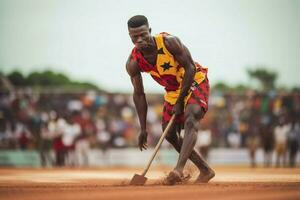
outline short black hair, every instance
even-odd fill
[[[148,21],[148,19],[143,15],[136,15],[132,17],[128,20],[127,24],[129,29],[130,28],[135,28],[139,27],[143,25],[145,25],[149,26]]]

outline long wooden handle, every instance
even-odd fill
[[[142,176],[145,176],[147,172],[150,167],[151,164],[159,149],[163,141],[168,133],[170,128],[172,125],[175,118],[175,114],[173,114],[166,128],[160,138],[158,143],[157,144],[155,148],[152,156],[149,162],[148,162],[147,166],[142,174]]]

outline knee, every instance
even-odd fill
[[[197,122],[194,116],[192,115],[188,115],[185,120],[185,126],[184,124],[185,129],[192,130],[197,130]]]

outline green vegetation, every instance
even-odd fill
[[[72,90],[89,89],[102,90],[97,86],[88,82],[80,82],[71,80],[66,75],[48,70],[40,72],[33,72],[26,76],[19,71],[16,70],[8,74],[5,74],[0,71],[0,77],[5,76],[14,86],[19,87],[24,87],[28,86],[39,90],[46,89],[58,89]],[[300,92],[300,88],[298,87],[291,88],[289,89],[282,86],[276,87],[276,81],[278,77],[277,73],[272,71],[268,70],[266,66],[256,66],[256,69],[249,69],[246,71],[248,76],[251,80],[257,80],[259,84],[260,88],[253,88],[249,85],[245,84],[230,85],[224,82],[218,82],[212,85],[212,91],[232,92],[236,92],[241,93],[245,92],[250,89],[256,89],[263,92],[275,89],[275,90],[284,91]]]
[[[88,82],[80,82],[71,80],[65,75],[61,73],[58,73],[48,70],[41,72],[33,72],[31,73],[27,76],[23,75],[22,73],[18,71],[14,71],[6,75],[7,78],[14,86],[19,87],[23,87],[27,86],[40,88],[42,87],[49,88],[60,87],[70,89],[78,88],[79,89],[94,89],[99,90],[98,86]]]
[[[244,92],[248,90],[249,88],[249,87],[242,84],[237,84],[239,85],[233,86],[229,85],[223,82],[217,82],[217,83],[213,85],[212,90],[214,90],[226,92],[234,91],[237,92]]]
[[[217,82],[217,83],[213,85],[212,90],[214,90],[226,92],[233,92],[231,91],[238,92],[244,92],[248,90],[249,89],[255,89],[264,92],[276,89],[274,90],[286,91],[290,89],[286,88],[285,88],[281,86],[280,87],[276,87],[276,81],[278,77],[277,73],[269,70],[264,66],[256,66],[256,68],[251,70],[252,69],[247,69],[247,74],[251,81],[252,80],[257,80],[259,84],[259,88],[251,88],[251,86],[242,84],[234,85],[229,85],[223,82]],[[300,88],[292,88],[291,91],[299,91]]]
[[[275,89],[275,84],[277,77],[277,73],[275,72],[270,71],[265,68],[265,66],[258,66],[256,69],[252,70],[248,69],[247,72],[250,78],[252,78],[257,80],[260,82],[262,90],[265,91],[272,90],[270,89]]]

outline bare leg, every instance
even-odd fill
[[[197,151],[193,150],[190,155],[189,158],[196,166],[199,170],[201,172],[205,173],[210,170],[211,170],[207,163],[205,161],[202,157]],[[169,143],[173,146],[178,153],[180,153],[183,141],[183,138],[180,137],[178,138],[175,132],[174,130],[174,132],[170,132],[170,133],[166,138]]]
[[[282,165],[283,167],[287,167],[287,158],[286,151],[284,151],[283,156],[283,161]]]
[[[178,160],[177,164],[173,171],[168,175],[174,180],[179,178],[175,176],[182,176],[184,167],[189,158],[198,168],[201,172],[196,182],[208,182],[212,178],[213,178],[215,174],[213,170],[212,170],[201,156],[201,155],[194,150],[194,146],[197,138],[197,125],[202,115],[202,108],[197,105],[189,105],[186,107],[185,126],[185,134],[183,140],[180,138],[178,138],[176,134],[168,135],[167,139],[174,147],[180,154]]]
[[[266,167],[270,167],[271,163],[271,158],[272,154],[269,152],[265,152],[264,155],[265,162],[264,163],[265,168]]]
[[[280,167],[280,158],[281,156],[279,151],[277,151],[276,154],[276,167]]]

